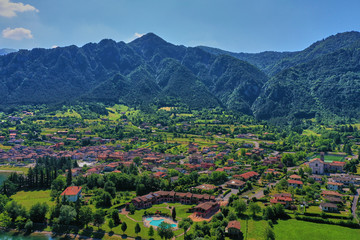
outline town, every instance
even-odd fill
[[[218,109],[197,111],[180,108],[160,108],[150,113],[121,105],[101,106],[95,111],[85,110],[85,106],[73,106],[48,113],[48,109],[30,108],[1,115],[0,129],[0,170],[8,175],[1,185],[0,216],[1,227],[29,232],[51,231],[55,234],[78,234],[90,237],[112,239],[121,238],[164,239],[271,239],[278,238],[297,239],[287,234],[322,234],[313,232],[314,228],[326,229],[332,228],[351,237],[360,234],[359,225],[360,207],[358,206],[360,187],[359,149],[360,135],[359,125],[346,124],[333,126],[307,121],[292,129],[259,122],[247,116],[224,112]],[[289,225],[296,226],[294,232],[290,233],[285,230]]]

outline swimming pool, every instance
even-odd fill
[[[146,218],[146,221],[149,221],[150,225],[158,227],[165,219],[160,219],[154,220],[151,216],[150,218]],[[175,224],[171,224],[169,225],[174,228],[178,225]]]

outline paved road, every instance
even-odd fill
[[[352,213],[355,219],[357,219],[356,212],[356,210],[359,198],[360,193],[360,189],[357,189],[357,195],[354,196],[354,198],[352,206]]]
[[[223,197],[223,198],[220,197],[216,200],[228,201],[230,197],[232,194],[237,195],[239,191],[238,189],[231,189],[231,190],[228,194]]]

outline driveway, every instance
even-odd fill
[[[231,189],[231,191],[227,194],[221,198],[220,196],[217,200],[228,201],[231,195],[233,194],[237,195],[239,192],[239,190],[237,189]]]

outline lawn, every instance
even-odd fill
[[[324,158],[325,162],[341,161],[342,163],[345,159],[345,156],[341,155],[325,155]],[[318,154],[314,156],[310,159],[319,158],[320,158],[320,155]]]
[[[252,219],[247,221],[247,226],[243,223],[245,221],[240,221],[241,225],[241,228],[244,235],[244,239],[251,240],[257,240],[264,239],[264,234],[265,228],[268,224],[267,221],[263,220],[261,220],[257,221]],[[245,234],[243,230],[246,229],[246,228],[243,227],[247,227],[247,230]]]
[[[1,165],[0,168],[0,170],[12,172],[13,171],[22,172],[26,174],[27,174],[27,173],[29,169],[30,168],[24,167],[18,167],[6,165]]]
[[[9,150],[13,147],[11,146],[5,146],[1,144],[0,145],[0,149],[8,151]]]
[[[10,197],[13,199],[13,200],[23,205],[26,209],[30,209],[32,205],[36,204],[37,203],[41,203],[46,202],[49,206],[50,207],[55,205],[55,201],[51,201],[50,193],[50,190],[38,190],[34,191],[20,191]]]
[[[298,240],[308,239],[315,240],[340,240],[359,239],[360,233],[360,229],[354,229],[333,225],[313,223],[304,221],[300,221],[293,219],[289,220],[279,220],[277,224],[274,225],[275,236],[277,240],[289,240],[287,239]]]
[[[303,131],[302,135],[310,136],[313,135],[317,136],[321,136],[322,135],[315,133],[317,132],[315,132],[311,130],[307,129]]]
[[[58,117],[70,117],[81,118],[81,115],[75,111],[73,110],[68,109],[66,112],[64,112],[58,111],[55,116]]]
[[[309,206],[306,210],[307,213],[321,214],[323,212],[320,208],[319,206]],[[337,217],[347,217],[349,213],[347,212],[349,211],[342,211],[339,213],[334,213],[326,212],[327,215],[331,215]]]

